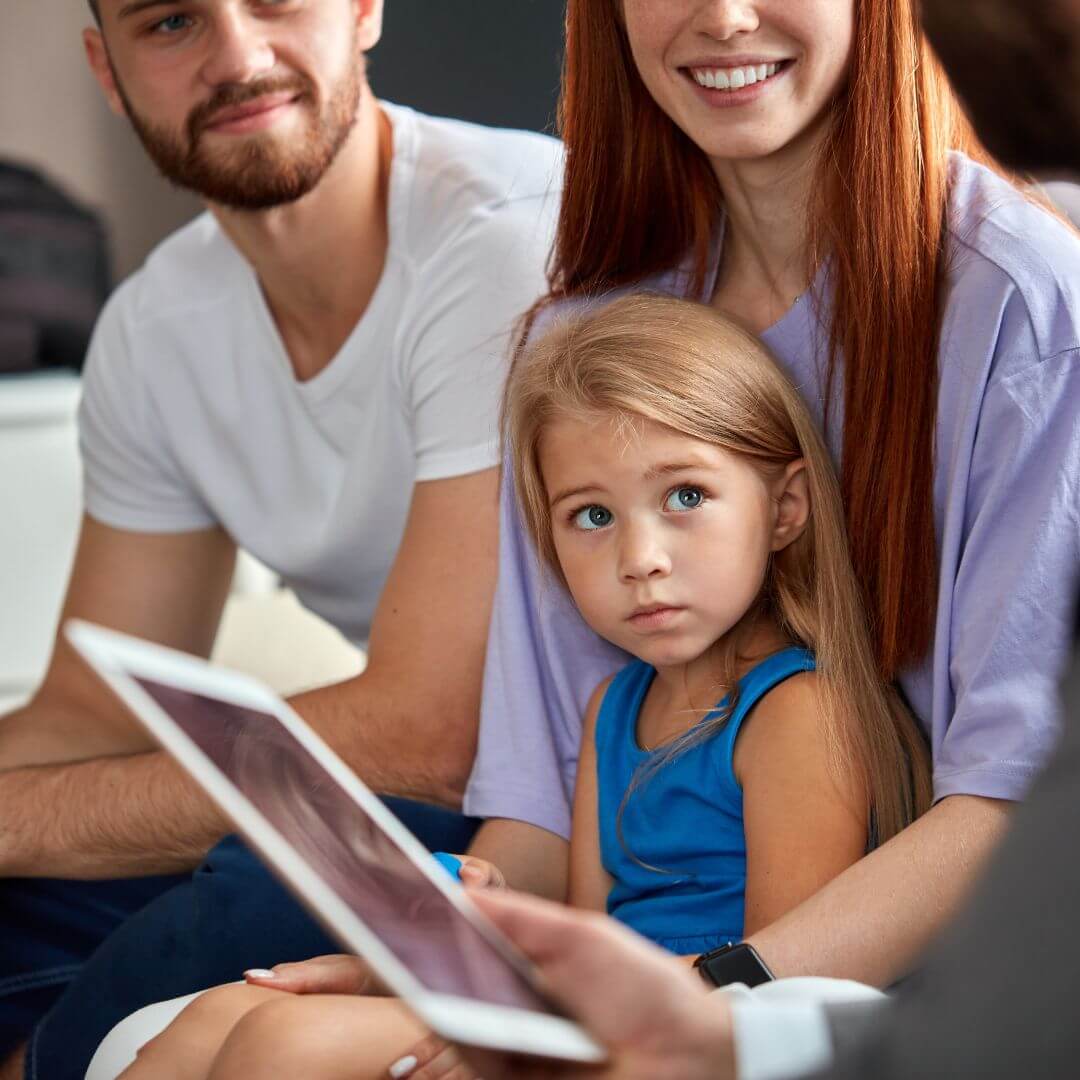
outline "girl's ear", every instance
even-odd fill
[[[811,511],[806,465],[804,459],[798,459],[789,464],[775,482],[772,492],[776,513],[773,530],[771,550],[775,552],[783,550],[798,538],[805,530]]]

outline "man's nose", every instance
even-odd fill
[[[275,53],[268,37],[268,28],[240,7],[224,5],[215,22],[210,44],[210,51],[203,68],[203,77],[208,84],[215,87],[227,84],[251,82],[272,70],[276,62]]]
[[[624,528],[620,540],[618,574],[621,581],[628,583],[666,576],[671,573],[671,558],[659,534],[660,530],[647,524],[632,524]]]

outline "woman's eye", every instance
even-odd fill
[[[675,489],[669,493],[665,502],[665,509],[670,511],[681,512],[695,509],[701,505],[704,500],[704,494],[700,488],[689,486]]]
[[[573,518],[573,522],[576,527],[584,530],[591,531],[604,528],[612,523],[613,517],[612,513],[604,507],[597,505],[591,505],[576,512]]]

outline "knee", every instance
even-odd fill
[[[182,1077],[202,1075],[236,1023],[271,997],[280,997],[279,992],[240,983],[222,986],[201,993],[188,1003],[164,1030],[144,1043],[136,1052],[135,1063],[130,1072],[131,1080],[141,1077]],[[181,1067],[180,1062],[188,1063],[190,1068]]]
[[[215,1061],[209,1080],[224,1080],[255,1075],[268,1077],[287,1076],[303,1076],[313,1054],[318,1049],[317,1036],[309,1035],[310,1029],[305,1020],[313,1005],[317,1006],[319,1000],[288,996],[275,1000],[268,1001],[249,1011],[235,1024]]]

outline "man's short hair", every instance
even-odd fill
[[[89,6],[93,14],[96,21],[100,23],[100,15],[98,5],[98,0],[88,0]]]

